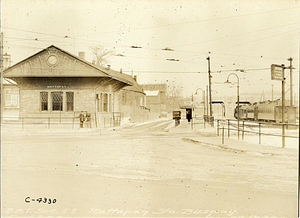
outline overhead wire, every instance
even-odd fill
[[[148,27],[134,28],[129,30],[132,31],[141,30],[150,29],[163,27],[170,26],[180,25],[194,23],[211,21],[216,20],[226,19],[242,17],[246,16],[250,16],[260,14],[271,13],[281,11],[290,10],[299,9],[299,7],[293,7],[295,8],[290,8],[274,10],[272,11],[258,12],[254,13],[246,14],[231,16],[217,18],[203,19],[204,20],[191,21],[176,23],[171,24],[159,25]],[[101,34],[113,33],[120,32],[124,32],[124,30],[116,30],[118,31],[113,31],[98,33],[93,34],[77,35],[77,37],[86,36],[96,35]],[[129,31],[128,29],[127,31]]]

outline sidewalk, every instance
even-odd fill
[[[217,129],[206,124],[206,128],[200,127],[196,129],[191,129],[191,124],[186,121],[188,120],[181,120],[180,126],[174,127],[169,129],[169,132],[174,133],[191,133],[188,135],[183,137],[182,140],[189,141],[195,143],[200,143],[207,146],[219,149],[226,150],[230,152],[241,153],[250,153],[260,155],[287,155],[298,156],[298,149],[285,148],[281,148],[259,144],[251,143],[244,140],[239,140],[232,138],[224,137],[224,144],[222,144],[222,136],[220,130],[220,136],[217,136]]]

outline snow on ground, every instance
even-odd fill
[[[282,147],[282,130],[280,126],[273,127],[269,125],[261,125],[261,145],[276,147]],[[258,124],[249,123],[245,122],[245,127],[244,140],[242,139],[243,135],[242,128],[242,123],[240,123],[240,132],[239,139],[253,144],[259,144],[259,129]],[[294,127],[285,130],[285,135],[288,137],[285,137],[285,148],[299,149],[299,125],[298,127]],[[215,123],[215,129],[207,125],[205,129],[202,124],[197,124],[194,129],[197,131],[204,133],[217,134],[217,127]],[[229,138],[238,140],[237,127],[237,122],[231,121],[232,125],[230,127],[230,136]],[[227,125],[220,125],[219,134],[222,138],[222,127],[224,127],[224,139],[228,138],[228,132]]]
[[[165,120],[161,119],[150,122],[117,128],[97,129],[79,129],[63,128],[43,129],[38,126],[27,127],[23,130],[13,125],[4,125],[2,135],[2,199],[4,212],[11,208],[31,208],[35,210],[43,207],[38,204],[23,204],[26,196],[37,197],[41,196],[56,197],[59,203],[47,208],[62,211],[66,208],[77,208],[77,217],[95,216],[89,213],[92,207],[107,210],[114,208],[133,210],[139,210],[143,209],[149,211],[148,216],[187,216],[180,213],[185,209],[193,210],[236,211],[234,215],[245,216],[255,215],[264,216],[291,216],[296,215],[298,162],[298,156],[294,153],[280,153],[276,155],[259,155],[248,152],[238,152],[228,149],[210,146],[200,141],[205,138],[212,144],[216,142],[220,145],[220,137],[215,137],[216,129],[209,127],[192,130],[186,121],[182,120],[181,125],[175,128],[173,120]],[[175,214],[159,214],[151,213],[168,209],[180,212]],[[195,138],[201,138],[198,143],[183,140],[183,138]],[[220,217],[218,213],[206,213],[204,217]],[[5,215],[23,215],[25,214],[8,213]],[[199,217],[199,213],[192,215]],[[226,213],[222,217],[229,217]]]

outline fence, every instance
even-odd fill
[[[80,123],[79,116],[77,117],[22,117],[18,118],[14,117],[5,117],[5,119],[3,119],[3,124],[11,124],[17,126],[21,126],[22,129],[33,127],[44,128],[42,127],[49,129],[54,126],[59,126],[64,128],[68,125],[74,129],[75,127],[79,127]]]
[[[258,135],[258,141],[260,145],[262,141],[262,136],[270,136],[281,137],[282,142],[281,144],[283,149],[285,146],[285,139],[288,138],[299,138],[299,125],[295,124],[281,123],[261,122],[249,121],[240,121],[239,126],[237,120],[233,120],[229,119],[226,120],[222,119],[218,119],[217,121],[216,119],[217,125],[217,136],[221,135],[220,134],[220,128],[222,131],[222,144],[224,144],[224,138],[227,131],[227,136],[229,139],[232,132],[229,131],[236,131],[239,139],[240,134],[241,132],[242,139],[243,141],[245,137],[245,133],[255,134]],[[298,130],[298,132],[297,136],[295,135],[288,135],[286,134],[286,130],[294,130]],[[269,132],[265,132],[261,131],[268,128]],[[276,133],[272,133],[269,131],[272,131]],[[278,133],[281,131],[281,134]]]
[[[204,116],[196,116],[192,117],[191,122],[191,128],[194,129],[196,124],[199,125],[197,124],[202,124],[205,129],[206,127],[206,125],[210,125],[210,126],[214,127],[214,117],[212,116],[206,115],[202,115]]]
[[[199,124],[203,126],[204,128],[206,127],[206,123],[204,118],[205,117],[201,116],[196,117],[196,116],[192,118],[191,121],[191,128],[194,129],[196,125],[200,125]]]
[[[15,117],[4,117],[3,122],[3,124],[11,124],[15,126],[20,126],[22,130],[23,129],[30,128],[43,128],[50,129],[55,127],[56,128],[68,128],[72,129],[81,127],[80,126],[80,116],[76,116],[72,117],[19,117],[21,118]],[[121,114],[117,113],[110,117],[104,117],[98,118],[99,120],[98,127],[105,127],[103,128],[111,127],[115,127],[120,126],[121,122]],[[92,126],[92,120],[91,118],[88,122],[87,119],[83,124],[83,128],[91,128]]]

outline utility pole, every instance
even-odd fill
[[[207,57],[208,62],[208,66],[209,82],[209,115],[211,118],[212,114],[212,103],[211,88],[211,79],[212,75],[211,77],[210,64],[210,57]]]
[[[290,58],[286,60],[290,61],[290,68],[289,66],[290,70],[290,106],[293,106],[293,96],[292,81],[292,62],[293,60],[290,56]]]
[[[1,115],[0,120],[1,118],[1,124],[3,124],[3,113],[4,105],[3,107],[4,102],[3,89],[4,88],[3,85],[3,66],[4,62],[3,57],[3,32],[1,32]]]
[[[206,103],[207,107],[206,112],[207,117],[209,113],[208,112],[209,108],[208,110],[208,103],[209,105],[208,98],[208,86],[206,86],[206,101],[207,105]]]
[[[274,85],[272,83],[271,87],[272,85],[272,102],[273,100],[273,87]]]
[[[285,88],[284,83],[285,85],[285,81],[284,68],[285,70],[284,64],[282,64],[283,70],[282,75],[283,73],[282,78],[282,148],[286,147],[285,146],[285,125],[284,127],[285,119]]]

